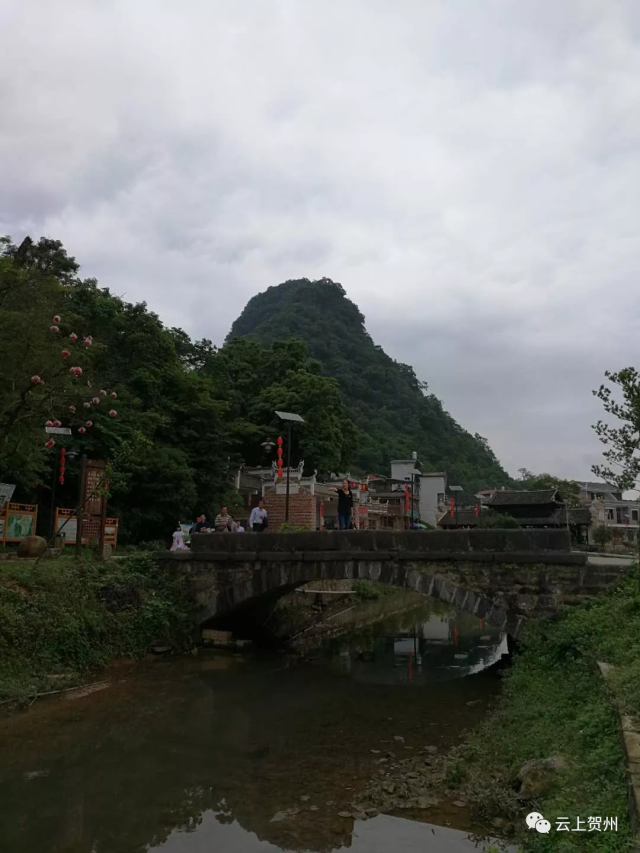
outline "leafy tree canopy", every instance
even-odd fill
[[[546,473],[536,475],[524,468],[519,469],[520,478],[516,482],[516,487],[525,490],[541,490],[556,489],[567,504],[577,507],[581,506],[581,502],[579,498],[580,487],[578,483],[570,480],[562,479]]]
[[[640,375],[634,367],[628,367],[618,372],[605,372],[607,383],[603,383],[598,390],[593,392],[601,401],[606,412],[618,421],[618,426],[610,426],[601,420],[593,428],[606,449],[603,453],[605,464],[594,466],[592,470],[595,475],[618,486],[622,490],[636,490],[640,484]]]

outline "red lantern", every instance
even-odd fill
[[[57,325],[54,325],[50,326],[50,331],[53,333],[57,333],[59,332],[59,328]]]
[[[278,469],[277,474],[278,478],[282,478],[283,474],[283,473],[282,469]]]
[[[77,337],[79,337],[74,333],[72,332],[69,336],[70,340],[73,342],[77,341]]]
[[[283,439],[282,437],[278,437],[277,442],[277,444],[280,448],[283,444]]]
[[[283,462],[282,458],[278,458],[277,464],[279,469],[281,469],[283,466]]]
[[[69,358],[70,354],[70,352],[66,349],[62,351],[62,357],[66,359],[67,358]]]
[[[59,479],[59,482],[61,485],[64,484],[64,476],[65,475],[61,474],[58,479]]]
[[[277,455],[279,458],[282,457],[283,453],[283,451],[282,447],[278,447],[277,450]]]
[[[112,417],[112,418],[117,416],[117,411],[113,409],[109,411],[109,416]]]
[[[66,448],[62,447],[60,452],[62,457],[66,456]],[[64,464],[64,459],[63,462]]]
[[[53,323],[55,324],[59,324],[61,321],[61,317],[58,315],[57,315],[53,317]]]
[[[454,515],[455,503],[454,499],[451,499],[450,502],[450,516],[452,516]]]

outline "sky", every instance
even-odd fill
[[[464,428],[484,435],[512,475],[520,468],[589,480],[602,449],[591,427],[604,413],[593,393],[605,373],[637,362],[640,321],[640,237],[640,4],[631,0],[415,0],[188,0],[0,0],[0,234],[60,239],[88,275],[128,301],[144,301],[168,324],[220,343],[251,296],[286,279],[328,277],[340,282],[364,314],[370,335],[393,357],[411,365]]]

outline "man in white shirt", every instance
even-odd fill
[[[249,524],[250,529],[254,532],[262,532],[268,528],[268,516],[267,511],[264,506],[264,501],[260,499],[258,507],[254,507],[250,515]]]

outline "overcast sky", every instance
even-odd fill
[[[638,363],[640,320],[640,2],[622,0],[241,0],[0,0],[0,233],[59,238],[82,265],[82,272],[131,302],[144,300],[167,322],[220,343],[250,296],[288,278],[328,276],[341,283],[365,315],[369,332],[394,358],[410,363],[466,429],[484,434],[505,466],[587,478],[601,448],[590,427],[602,413],[591,393],[607,370]]]

